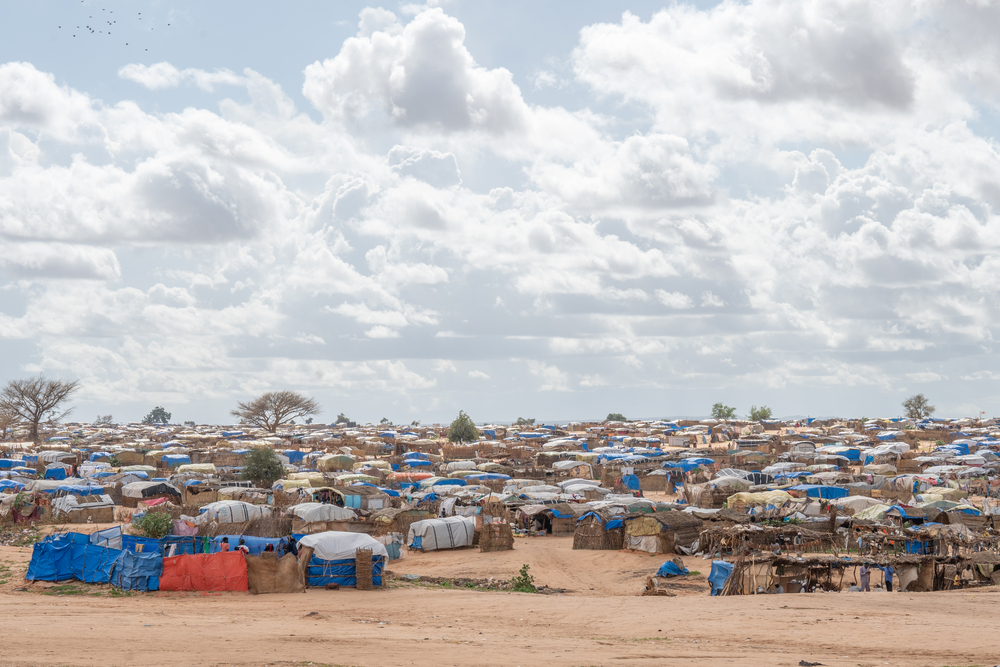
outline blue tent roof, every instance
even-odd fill
[[[845,497],[849,495],[848,489],[842,487],[810,484],[802,484],[791,487],[789,490],[802,491],[806,492],[807,497],[829,499],[833,499]]]

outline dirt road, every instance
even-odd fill
[[[194,594],[156,593],[119,598],[81,586],[82,594],[60,596],[49,584],[28,586],[20,580],[30,549],[0,548],[0,560],[12,573],[0,588],[7,636],[0,661],[21,665],[142,665],[146,667],[186,665],[482,665],[567,667],[589,665],[739,665],[794,666],[803,660],[833,667],[995,665],[1000,651],[993,618],[1000,596],[994,589],[918,594],[813,594],[709,598],[703,575],[688,583],[679,597],[636,597],[639,586],[664,559],[619,552],[572,552],[566,538],[518,539],[516,551],[487,554],[466,550],[434,554],[412,554],[391,564],[392,571],[439,577],[507,578],[528,562],[538,584],[573,589],[573,593],[550,595],[471,591],[410,584],[374,592],[313,590],[297,595]],[[707,572],[709,562],[688,558],[688,565]]]

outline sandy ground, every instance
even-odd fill
[[[410,554],[390,564],[391,571],[437,577],[508,578],[527,562],[539,585],[568,589],[567,593],[542,595],[471,591],[410,583],[375,592],[311,590],[305,594],[279,595],[154,593],[122,598],[108,597],[107,588],[71,585],[79,594],[62,594],[50,584],[26,584],[22,579],[31,549],[0,547],[0,596],[8,638],[0,656],[0,665],[243,665],[483,665],[568,667],[594,665],[798,665],[801,659],[833,667],[995,665],[1000,654],[1000,637],[995,633],[993,615],[1000,601],[1000,589],[914,594],[815,594],[710,598],[707,593],[708,560],[686,559],[689,568],[704,572],[676,585],[679,597],[636,597],[639,587],[664,559],[622,552],[572,552],[570,538],[518,538],[515,551],[485,554],[470,549],[428,554]]]

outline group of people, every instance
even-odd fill
[[[297,557],[298,553],[296,542],[294,538],[288,538],[281,546],[283,555],[291,553]],[[249,556],[250,548],[246,544],[245,538],[240,538],[234,551],[240,551]],[[228,537],[223,537],[220,543],[220,551],[225,552],[230,551],[231,547]],[[276,549],[274,543],[267,542],[263,550],[264,553],[275,553]]]
[[[868,563],[862,563],[858,571],[860,581],[856,585],[849,588],[850,591],[859,592],[871,592],[870,580],[872,569],[883,571],[884,580],[884,590],[891,593],[893,589],[893,583],[894,569],[890,563],[884,566],[874,566],[870,567]]]

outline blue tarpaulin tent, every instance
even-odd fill
[[[818,485],[810,484],[800,484],[788,488],[788,490],[805,492],[807,497],[814,498],[833,499],[845,497],[849,495],[849,491],[847,489],[835,486]]]
[[[176,454],[167,454],[162,457],[163,462],[170,467],[174,467],[191,463],[191,459],[188,455]]]
[[[628,489],[634,491],[640,490],[640,485],[638,477],[635,475],[622,475],[622,481],[623,485]]]
[[[56,466],[51,466],[46,468],[44,475],[44,479],[55,480],[63,480],[67,478],[67,473],[65,468],[60,465]]]
[[[288,458],[290,463],[301,463],[304,459],[306,453],[299,450],[284,450],[280,452]]]
[[[720,595],[726,582],[733,572],[733,564],[723,561],[717,560],[712,562],[711,570],[708,579],[711,586],[711,595],[716,596]]]

